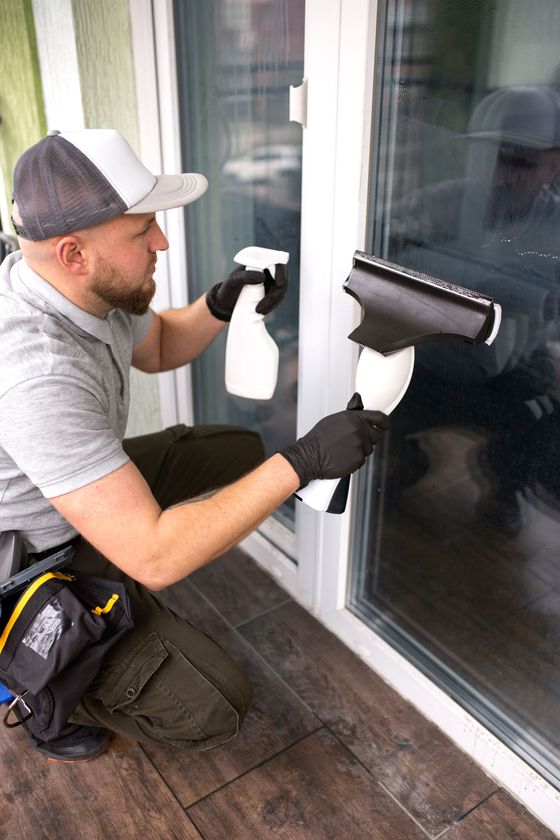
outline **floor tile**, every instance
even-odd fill
[[[103,838],[118,838],[122,840],[137,840],[142,837],[164,840],[195,840],[200,834],[137,744],[121,738],[114,738],[108,751],[94,761],[80,764],[50,762],[37,754],[22,731],[0,728],[0,758],[2,769],[0,780],[0,837],[21,840],[29,838],[59,838],[63,840],[99,840]]]
[[[441,732],[395,692],[304,610],[296,604],[288,604],[242,627],[241,632],[316,714],[348,747],[372,773],[430,834],[438,834],[496,789],[496,784],[473,762],[453,745]]]
[[[189,809],[189,814],[204,836],[213,840],[255,840],[269,836],[286,840],[338,840],[426,840],[426,835],[382,789],[375,780],[331,734],[323,730],[310,736],[280,755]]]
[[[474,810],[442,836],[441,840],[553,840],[556,836],[504,791],[500,790]]]
[[[235,626],[249,620],[289,599],[288,594],[275,583],[271,577],[262,570],[241,549],[232,549],[227,554],[195,572],[188,579],[214,605],[226,620]]]

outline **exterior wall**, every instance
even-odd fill
[[[0,212],[5,232],[13,233],[9,224],[12,173],[15,162],[24,149],[38,141],[46,130],[46,124],[43,103],[31,0],[14,0],[0,3]]]
[[[139,147],[136,113],[136,102],[128,2],[124,0],[98,0],[94,3],[89,0],[72,0],[72,4],[84,118],[86,127],[115,128],[120,131],[137,151]]]
[[[115,128],[125,136],[138,154],[139,142],[136,112],[137,97],[135,87],[128,0],[72,0],[72,7],[76,40],[77,57],[81,84],[81,98],[85,127]],[[132,369],[131,374],[131,408],[127,432],[127,437],[160,429],[159,391],[156,377]]]
[[[119,130],[138,152],[139,146],[128,0],[24,0],[0,2],[0,172],[0,215],[5,231],[12,232],[8,224],[13,166],[23,150],[39,140],[49,128],[72,129],[83,127],[113,127]],[[159,429],[161,421],[157,378],[137,371],[131,371],[131,410],[127,434],[131,436]]]

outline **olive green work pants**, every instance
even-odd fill
[[[96,575],[125,582],[130,599],[134,626],[109,652],[99,673],[70,718],[70,723],[100,726],[136,740],[163,743],[190,750],[206,750],[225,743],[236,735],[252,699],[252,688],[240,666],[210,637],[160,603],[149,590],[127,576],[83,540],[78,546],[73,566]],[[187,427],[179,425],[160,432],[126,440],[123,444],[125,451],[143,474],[162,509],[231,483],[262,462],[264,454],[259,435],[244,429],[223,426]]]

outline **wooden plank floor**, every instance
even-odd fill
[[[192,753],[115,738],[108,752],[91,763],[75,766],[45,761],[29,747],[23,732],[0,729],[0,759],[3,770],[0,786],[0,840],[72,840],[204,838],[208,840],[257,840],[268,837],[290,840],[424,840],[430,838],[457,840],[548,840],[554,836],[418,713],[280,589],[240,551],[236,550],[164,593],[167,604],[215,637],[244,663],[255,686],[255,700],[239,738],[232,743],[209,753]]]

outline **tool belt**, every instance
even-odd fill
[[[54,571],[44,571],[44,560],[40,564],[43,572],[15,594],[0,597],[0,682],[15,695],[4,716],[4,725],[11,728],[24,723],[33,736],[46,741],[59,737],[73,711],[99,671],[105,654],[125,632],[133,626],[128,596],[123,584],[65,568]]]

